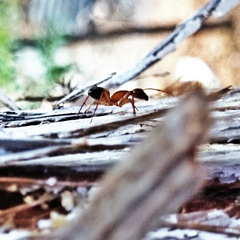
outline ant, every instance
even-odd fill
[[[137,109],[134,103],[135,98],[142,100],[148,101],[149,98],[142,88],[136,88],[130,91],[125,90],[121,90],[116,92],[111,96],[109,90],[95,85],[88,91],[88,95],[84,101],[77,115],[79,115],[83,107],[87,101],[89,97],[89,96],[96,100],[86,109],[84,113],[86,113],[91,107],[94,103],[97,103],[96,107],[95,107],[93,115],[94,116],[99,104],[101,104],[107,106],[116,106],[121,107],[127,103],[131,103],[133,110],[133,114],[135,117],[136,113],[135,109]],[[162,91],[157,89],[156,89],[148,88],[153,90]]]
[[[127,103],[131,103],[133,111],[133,115],[136,116],[136,112],[137,108],[134,104],[135,98],[138,99],[148,101],[149,97],[143,90],[153,90],[158,91],[170,96],[177,96],[182,94],[185,92],[196,89],[204,89],[200,82],[184,82],[182,83],[178,80],[163,90],[152,88],[140,89],[142,88],[136,88],[130,91],[125,90],[121,90],[116,92],[111,96],[109,90],[105,88],[95,85],[88,91],[88,95],[84,101],[77,115],[79,115],[83,107],[86,103],[89,97],[92,97],[94,100],[90,105],[84,112],[83,114],[87,112],[91,108],[94,103],[97,103],[93,113],[93,117],[100,103],[101,104],[107,106],[116,106],[121,107]],[[220,90],[221,91],[216,91],[209,95],[209,99],[218,99],[223,95],[230,90],[230,87],[227,87]]]

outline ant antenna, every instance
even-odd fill
[[[170,96],[174,96],[168,92],[169,91],[159,89],[151,88],[147,88],[143,90],[153,90],[161,92]]]
[[[90,123],[92,123],[93,118],[95,115],[95,113],[98,107],[99,103],[99,101],[98,101],[93,113],[92,117],[91,118]],[[102,96],[102,95],[101,94],[101,96]]]
[[[152,88],[146,88],[143,90],[153,90],[165,93],[165,91],[163,90]]]

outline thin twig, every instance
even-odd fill
[[[64,187],[71,186],[72,188],[81,186],[84,187],[90,187],[94,185],[96,183],[85,180],[83,181],[68,181],[70,180],[64,181],[60,180],[60,181],[56,179],[56,183],[52,185],[49,183],[49,179],[38,179],[23,177],[0,177],[0,182],[2,186],[6,185],[10,185],[15,184],[20,187],[26,186],[39,185],[37,186],[42,187],[46,186],[49,188]]]
[[[5,216],[11,214],[15,214],[22,211],[25,211],[41,204],[45,202],[48,202],[53,200],[59,197],[54,195],[44,194],[40,199],[36,200],[35,200],[31,203],[24,203],[20,205],[6,209],[7,210],[1,210],[0,213],[0,217]]]
[[[74,91],[67,95],[63,98],[54,104],[57,106],[59,106],[59,105],[71,100],[77,97],[79,97],[79,95],[83,93],[87,90],[89,89],[94,85],[99,85],[112,78],[115,74],[116,73],[111,73],[111,74],[104,78],[100,78],[102,79],[96,81],[96,82],[93,83],[95,84],[89,84],[86,86],[82,88],[74,90]]]
[[[203,231],[214,233],[222,234],[230,236],[235,236],[239,237],[240,233],[240,229],[237,227],[230,227],[222,226],[210,225],[198,223],[188,222],[184,222],[174,223],[163,221],[161,224],[162,227],[166,227],[180,229],[190,229],[194,230]]]

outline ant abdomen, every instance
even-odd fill
[[[144,89],[137,88],[133,90],[132,89],[133,97],[134,97],[139,99],[148,101],[148,99],[149,99],[147,95],[143,90]]]

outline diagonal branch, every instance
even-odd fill
[[[240,1],[238,0],[231,0],[226,2],[225,0],[213,0],[208,3],[191,17],[181,24],[177,26],[175,30],[169,35],[158,45],[142,59],[131,68],[125,72],[118,74],[114,77],[107,83],[106,87],[119,86],[123,84],[137,76],[155,63],[157,62],[167,55],[175,50],[177,45],[183,41],[183,40],[192,35],[200,29],[202,25],[211,15],[215,14],[216,16],[220,16],[224,15],[233,7]]]
[[[181,24],[177,26],[175,30],[166,38],[143,58],[132,67],[128,70],[122,73],[117,74],[114,76],[112,75],[104,80],[105,84],[103,84],[106,88],[117,87],[129,81],[137,76],[154,64],[159,61],[168,54],[172,52],[176,49],[176,46],[188,37],[192,35],[199,30],[205,21],[212,15],[220,16],[224,15],[240,1],[238,0],[213,0],[208,3],[191,17]],[[56,107],[57,106],[76,97],[85,92],[87,88],[82,88],[71,93],[56,103]],[[96,85],[101,83],[97,82]]]

